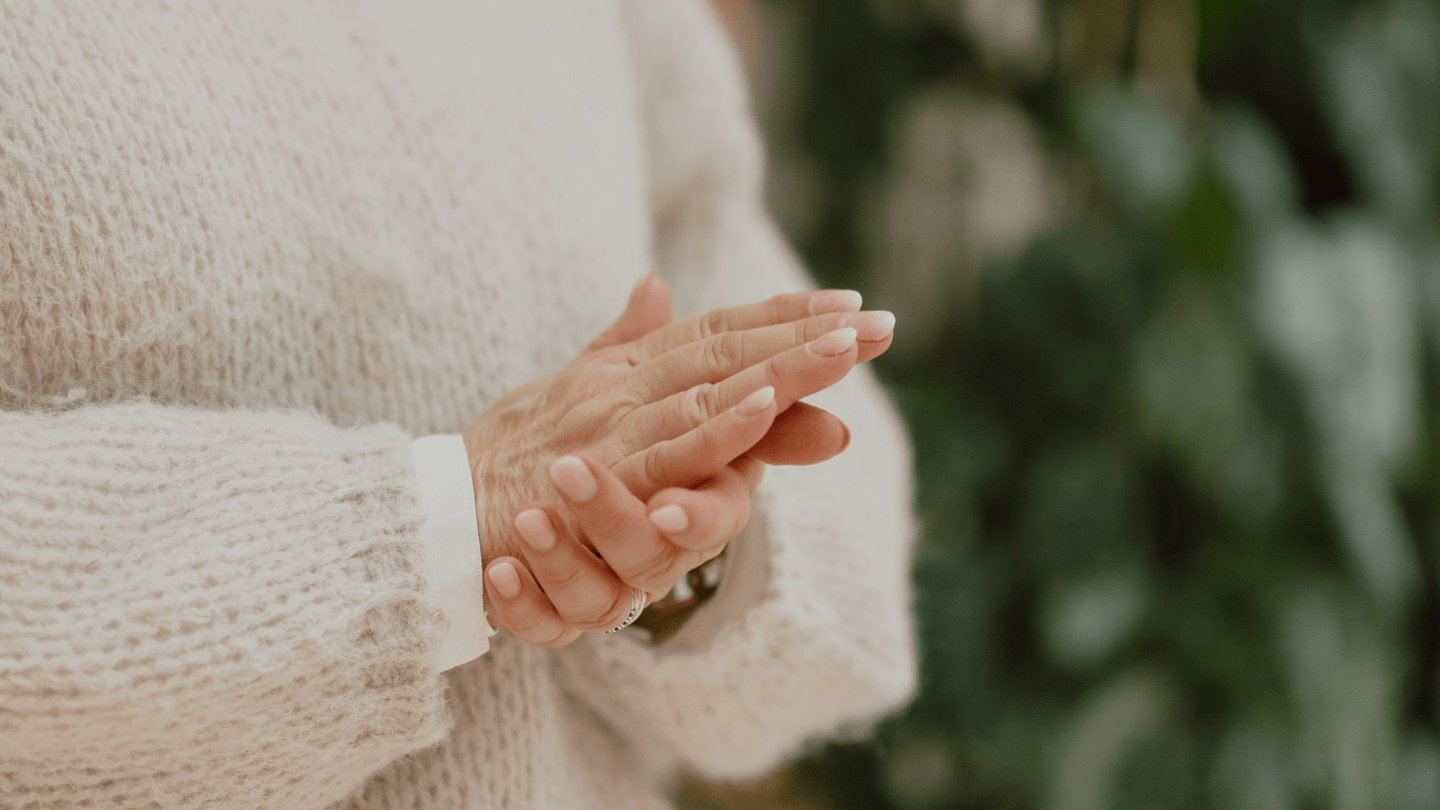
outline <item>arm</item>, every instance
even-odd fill
[[[757,491],[750,525],[732,545],[730,568],[716,597],[668,644],[656,650],[624,638],[586,637],[560,653],[566,686],[657,759],[679,758],[707,776],[751,776],[797,750],[807,737],[832,733],[843,723],[883,714],[906,700],[914,687],[916,665],[909,608],[909,462],[902,430],[867,371],[858,369],[820,398],[853,428],[853,442],[843,455],[815,467],[772,468]],[[759,141],[749,121],[739,74],[716,23],[701,2],[652,4],[638,0],[627,5],[648,130],[658,266],[672,284],[678,309],[688,311],[810,286],[761,208]]]
[[[0,806],[62,805],[77,787],[87,796],[103,790],[111,807],[151,806],[157,801],[189,806],[319,808],[348,794],[381,766],[444,737],[450,722],[432,662],[439,631],[423,598],[421,515],[414,490],[411,439],[390,425],[343,430],[305,413],[211,411],[136,403],[85,407],[59,413],[0,411]]]
[[[152,798],[221,807],[317,807],[345,796],[380,767],[445,735],[448,724],[435,671],[442,622],[426,602],[424,493],[415,476],[415,444],[391,425],[342,431],[311,415],[244,411],[207,411],[142,402],[52,413],[0,412],[0,764],[0,793],[59,804],[72,784],[104,785],[118,806],[146,805]],[[856,352],[815,358],[804,350],[804,335],[833,330],[840,313],[793,319],[790,312],[809,316],[811,297],[802,293],[718,314],[754,328],[702,337],[699,320],[681,321],[632,342],[586,352],[564,370],[511,391],[472,425],[455,451],[473,469],[482,515],[506,514],[549,491],[533,460],[557,451],[585,452],[608,460],[628,488],[654,491],[673,476],[707,478],[714,470],[691,470],[679,439],[729,429],[727,421],[702,421],[690,431],[684,389],[711,379],[721,406],[761,383],[733,374],[753,355],[798,371],[766,412],[742,425],[744,447],[763,437],[779,406],[845,376]],[[479,530],[488,557],[511,534],[503,525]]]

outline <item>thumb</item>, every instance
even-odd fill
[[[616,322],[589,344],[588,350],[596,350],[632,341],[669,324],[672,320],[672,308],[670,294],[667,283],[652,273],[646,273],[632,291],[626,309]]]

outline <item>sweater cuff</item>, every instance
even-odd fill
[[[438,613],[439,624],[447,630],[435,654],[434,670],[440,672],[465,664],[489,651],[489,638],[495,632],[486,619],[484,609],[483,570],[475,496],[467,451],[460,435],[438,435],[417,439],[413,444],[420,503],[424,521],[421,533],[425,553],[426,583],[425,599]]]

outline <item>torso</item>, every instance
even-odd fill
[[[418,433],[458,430],[505,390],[561,366],[617,314],[633,281],[647,268],[650,228],[634,83],[619,19],[609,4],[288,2],[183,3],[163,12],[113,2],[91,9],[56,2],[7,13],[0,29],[0,377],[0,396],[15,405],[83,388],[91,400],[139,396],[211,407],[313,407],[343,423],[393,421]]]

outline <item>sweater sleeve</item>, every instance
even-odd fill
[[[393,425],[340,429],[310,413],[193,410],[143,402],[82,407],[60,412],[0,411],[0,805],[16,808],[68,807],[101,795],[105,807],[320,808],[345,796],[387,763],[441,739],[450,726],[433,660],[442,631],[426,601],[411,439]]]
[[[807,738],[832,735],[843,726],[871,721],[907,701],[915,686],[916,664],[908,579],[912,532],[907,444],[893,412],[868,370],[863,367],[813,401],[835,412],[852,426],[853,440],[845,454],[817,466],[771,468],[756,497],[751,522],[742,536],[747,556],[759,551],[763,565],[745,565],[753,600],[735,600],[704,644],[653,648],[625,635],[586,637],[560,653],[566,685],[659,765],[679,759],[702,775],[717,778],[753,776],[798,751]],[[759,138],[750,122],[738,66],[716,21],[699,0],[661,3],[631,0],[628,10],[647,126],[658,265],[673,287],[678,308],[685,314],[811,286],[762,209]]]

